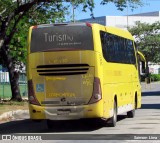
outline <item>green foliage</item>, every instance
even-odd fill
[[[62,3],[61,2],[55,3],[56,2],[52,2],[50,3],[41,3],[38,5],[34,5],[20,20],[17,24],[16,27],[16,29],[9,45],[9,53],[12,58],[14,65],[21,65],[22,61],[24,63],[26,63],[27,52],[26,45],[28,31],[30,26],[34,25],[51,23],[60,22],[64,21],[65,18],[64,18],[67,11],[67,7],[62,5]],[[12,32],[14,25],[16,21],[13,19],[10,24],[7,30],[6,34],[8,35]],[[11,4],[12,3],[3,2],[3,5]],[[17,17],[16,15],[15,20]],[[12,5],[14,5],[13,2]],[[1,0],[0,2],[2,3]]]
[[[129,29],[129,30],[132,34],[135,37],[137,46],[139,51],[141,51],[145,56],[147,60],[148,61],[156,63],[159,63],[160,61],[160,30],[160,22],[156,22],[152,24],[144,23],[137,22],[135,27]]]
[[[27,18],[25,17],[22,18],[24,19],[21,19],[17,26],[17,28],[16,32],[13,37],[10,44],[9,49],[10,47],[9,51],[10,49],[10,54],[14,63],[15,64],[19,64],[21,62],[25,63],[26,61],[27,51],[26,46],[26,42],[28,30],[28,26],[29,26],[27,23]]]
[[[131,7],[132,10],[138,7],[138,6],[142,6],[143,4],[142,0],[104,0],[100,3],[102,4],[105,5],[103,4],[114,3],[118,10],[124,11],[122,10],[128,6]]]
[[[143,83],[146,79],[147,78],[149,79],[147,80],[151,80],[151,82],[160,81],[160,74],[150,74],[148,75],[150,76],[146,77],[146,75],[141,75],[141,83],[143,80]]]
[[[151,79],[151,81],[160,81],[160,74],[150,74],[149,76]]]

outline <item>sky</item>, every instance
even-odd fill
[[[118,16],[127,15],[128,12],[128,15],[142,13],[156,11],[160,11],[160,0],[143,0],[144,4],[141,8],[140,6],[132,11],[131,8],[128,8],[128,11],[127,8],[122,11],[117,10],[116,6],[112,3],[105,5],[100,5],[101,0],[93,0],[95,1],[94,16],[94,17],[107,16]],[[83,12],[82,11],[82,7],[80,7],[75,10],[75,19],[77,20],[91,18],[90,13],[89,11],[85,13]],[[71,18],[68,18],[68,22],[69,20]]]

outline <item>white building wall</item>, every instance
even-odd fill
[[[152,74],[160,74],[160,65],[152,64],[154,63],[149,63],[149,72]]]
[[[7,72],[0,72],[0,83],[9,83],[9,73]]]
[[[84,22],[93,23],[97,23],[102,25],[106,25],[106,16],[101,16],[103,17],[98,17],[94,19],[92,18],[79,20],[78,22]]]
[[[92,18],[80,20],[82,22],[97,23],[107,26],[111,26],[118,27],[124,29],[128,28],[126,27],[131,27],[135,26],[135,22],[138,21],[140,21],[142,23],[147,23],[151,24],[157,21],[160,21],[160,11],[155,11],[157,12],[151,12],[139,14],[134,15],[122,16],[107,16],[97,17],[94,19]]]
[[[108,26],[112,26],[117,27],[124,29],[127,29],[127,27],[131,27],[135,26],[136,21],[140,21],[142,23],[147,23],[151,24],[157,21],[160,21],[160,17],[157,17],[153,16],[155,17],[148,16],[150,17],[146,16],[141,17],[143,16],[106,16],[106,24],[104,25]]]

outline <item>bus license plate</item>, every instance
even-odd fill
[[[68,114],[72,111],[69,109],[58,109],[60,110],[56,110],[58,111],[57,114],[58,115],[70,115]]]

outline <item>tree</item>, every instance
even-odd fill
[[[138,7],[138,6],[142,6],[143,4],[142,0],[104,0],[100,3],[103,5],[110,3],[114,3],[118,10],[122,10],[121,11],[125,8],[129,6],[132,10]]]
[[[149,61],[155,63],[160,63],[160,32],[160,22],[156,22],[152,24],[136,22],[136,26],[129,29],[129,30],[135,38],[138,49],[140,51],[144,54],[148,62]]]
[[[14,66],[22,62],[21,61],[25,56],[25,52],[24,45],[24,41],[22,40],[24,36],[25,30],[23,32],[22,27],[27,30],[28,23],[33,24],[51,22],[57,21],[60,17],[64,18],[64,12],[67,11],[67,6],[62,5],[65,2],[71,2],[76,1],[76,5],[80,5],[80,3],[83,7],[83,11],[86,11],[87,7],[91,12],[91,16],[93,16],[94,1],[92,0],[78,0],[80,1],[72,0],[0,0],[0,54],[2,57],[3,63],[7,68],[9,72],[9,76],[11,85],[12,96],[11,100],[15,100],[22,101],[21,97],[18,84],[18,78],[19,74]],[[129,2],[130,6],[130,7],[134,8],[135,4],[140,5],[140,0],[103,0],[101,4],[106,4],[110,2],[114,3],[117,7],[118,9],[122,10],[126,7]]]
[[[58,3],[54,2],[51,3],[42,3],[31,6],[33,7],[29,7],[30,5],[25,6],[29,8],[28,11],[24,11],[25,7],[23,7],[23,13],[22,12],[16,13],[17,9],[15,7],[14,9],[10,14],[6,14],[5,12],[9,12],[4,10],[2,15],[1,13],[1,18],[0,29],[1,33],[0,34],[0,43],[1,47],[0,52],[2,63],[5,67],[6,66],[9,72],[10,81],[11,85],[12,96],[11,100],[15,100],[22,101],[21,97],[18,82],[20,69],[22,68],[22,62],[25,63],[26,55],[26,46],[25,46],[28,30],[29,26],[37,24],[44,23],[54,22],[58,20],[62,20],[64,19],[65,11],[67,10],[66,7],[62,6],[62,3],[58,2]],[[19,7],[19,11],[23,5],[25,4],[17,6],[14,5],[18,3],[14,3],[9,0],[1,2],[0,0],[0,4],[4,4],[2,6],[6,5],[10,5],[12,10],[12,6]],[[11,17],[9,17],[13,14],[15,16]],[[11,19],[13,20],[8,20]]]

